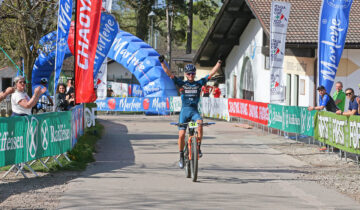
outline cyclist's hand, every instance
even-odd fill
[[[218,57],[218,62],[219,60],[221,64],[224,60],[225,59],[223,54],[219,54]]]
[[[42,94],[44,94],[46,92],[47,88],[45,87],[43,87],[40,92]]]
[[[164,55],[160,55],[158,58],[161,64],[162,63],[163,63],[165,59]]]

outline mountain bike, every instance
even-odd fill
[[[188,126],[188,139],[185,143],[184,150],[184,159],[185,167],[184,165],[185,173],[186,177],[189,178],[191,177],[193,182],[197,181],[198,170],[199,150],[200,141],[198,137],[197,127],[202,126],[207,126],[215,124],[214,122],[211,122],[199,124],[195,122],[192,121],[188,123],[170,123],[171,125],[182,126]]]

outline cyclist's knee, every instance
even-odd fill
[[[185,134],[186,130],[179,130],[179,137],[180,139],[184,139],[185,138]]]

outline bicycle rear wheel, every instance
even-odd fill
[[[185,168],[185,172],[186,178],[190,178],[191,176],[190,162],[189,158],[189,154],[188,143],[185,144],[184,152],[184,156]]]
[[[197,140],[196,136],[198,135],[196,135],[192,137],[191,142],[191,149],[192,155],[190,163],[191,167],[191,173],[192,181],[195,182],[197,181],[198,167],[198,151]]]

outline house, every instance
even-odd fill
[[[17,73],[17,71],[16,69],[12,67],[7,66],[5,67],[0,68],[0,83],[1,91],[3,91],[8,87],[13,86],[13,78],[15,78]]]
[[[219,53],[227,57],[221,72],[225,78],[226,96],[230,98],[240,98],[262,102],[270,102],[269,38],[270,26],[270,10],[272,0],[225,0],[214,22],[194,58],[193,62],[197,64],[198,69],[208,70],[216,63]],[[283,68],[286,79],[286,105],[312,106],[316,100],[317,72],[316,58],[317,60],[318,23],[321,0],[308,0],[304,1],[288,0],[291,4],[291,8],[286,43],[286,49]],[[355,88],[359,82],[360,74],[360,50],[360,1],[354,1],[351,9],[349,27],[344,51],[338,68],[336,80],[344,82],[344,88],[350,87]],[[331,94],[335,91],[333,87]]]

